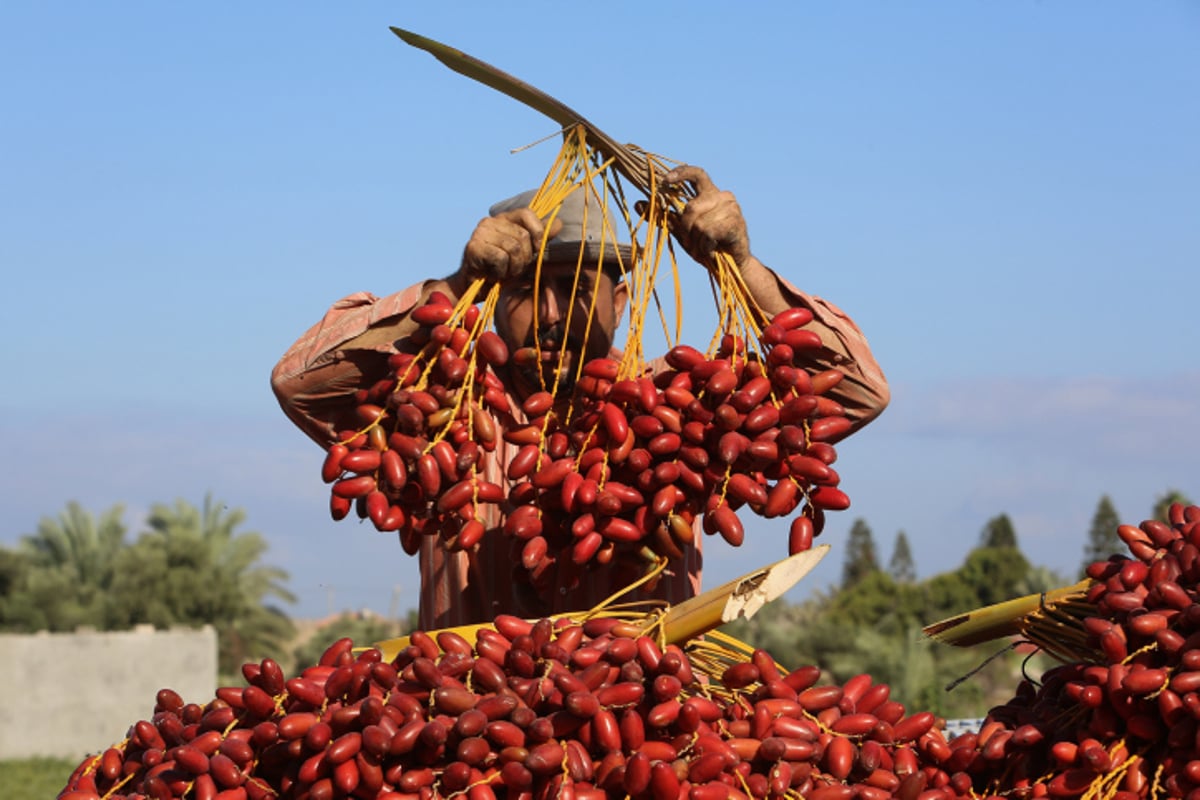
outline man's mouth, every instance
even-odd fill
[[[525,346],[538,352],[538,360],[544,364],[548,362],[556,362],[565,349],[568,358],[577,353],[582,353],[583,349],[582,343],[567,335],[560,324],[541,332],[535,337],[530,337]]]
[[[565,333],[562,325],[555,325],[537,334],[535,342],[530,342],[531,346],[536,346],[541,352],[554,352],[559,350],[565,337]]]
[[[525,350],[536,352],[537,358],[517,367],[529,383],[536,385],[544,382],[547,388],[557,387],[559,393],[569,392],[574,384],[573,375],[574,359],[575,353],[582,351],[582,347],[565,336],[558,325],[527,340]]]

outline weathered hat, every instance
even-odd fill
[[[601,257],[603,247],[603,268],[618,281],[621,276],[617,253],[626,270],[631,268],[632,250],[630,244],[613,241],[614,232],[604,235],[604,210],[599,200],[584,188],[579,188],[569,194],[564,200],[556,218],[562,221],[562,227],[558,235],[546,243],[545,262],[576,262],[579,258],[582,244],[584,267],[594,266]],[[488,211],[492,217],[515,209],[528,207],[538,191],[530,190],[494,204]]]

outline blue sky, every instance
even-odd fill
[[[297,617],[356,607],[415,607],[417,572],[392,538],[327,516],[319,453],[280,413],[267,385],[270,368],[291,342],[338,298],[360,289],[384,294],[454,269],[466,236],[490,203],[538,182],[552,161],[553,145],[509,152],[554,132],[553,123],[405,45],[387,29],[398,25],[455,46],[533,83],[581,112],[615,138],[707,168],[718,185],[738,193],[757,255],[787,278],[845,308],[864,329],[893,388],[893,404],[880,420],[840,446],[839,470],[854,506],[830,519],[831,557],[790,598],[837,580],[846,529],[860,516],[870,524],[885,561],[897,530],[907,532],[922,577],[958,566],[990,516],[1007,512],[1031,561],[1070,573],[1078,564],[1095,503],[1108,492],[1124,521],[1139,522],[1168,487],[1200,500],[1200,365],[1197,360],[1200,236],[1200,6],[1185,2],[757,3],[555,4],[265,3],[198,5],[132,3],[4,5],[0,21],[0,261],[8,301],[0,323],[6,367],[0,425],[8,456],[0,489],[0,543],[11,545],[74,499],[96,512],[124,503],[132,535],[150,504],[214,497],[249,514],[245,527],[270,538],[269,561],[290,571]],[[710,587],[785,554],[785,528],[754,523],[739,551],[711,540],[705,584]],[[708,341],[711,302],[699,289],[685,301],[686,339]]]

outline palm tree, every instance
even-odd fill
[[[40,600],[29,608],[39,617],[33,627],[60,631],[71,630],[80,625],[104,626],[106,599],[114,578],[116,558],[124,547],[126,530],[122,521],[123,507],[118,505],[103,513],[98,520],[73,500],[57,519],[42,518],[34,534],[22,537],[18,551],[25,557],[28,568],[25,590]]]
[[[124,611],[130,622],[212,624],[218,633],[220,669],[224,675],[235,672],[244,661],[268,655],[282,660],[295,630],[288,616],[271,599],[292,603],[296,599],[286,586],[287,571],[258,563],[269,547],[261,533],[235,531],[245,519],[244,510],[227,508],[207,495],[201,510],[180,499],[173,506],[153,505],[146,523],[148,528],[129,555],[129,568],[122,570],[123,597],[135,598]]]

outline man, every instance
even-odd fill
[[[546,224],[526,206],[527,196],[497,206],[477,226],[467,243],[459,269],[445,279],[427,281],[382,299],[360,292],[340,301],[285,354],[272,373],[272,386],[286,415],[324,449],[336,441],[338,431],[353,427],[354,393],[387,375],[387,360],[417,327],[408,314],[437,290],[456,300],[477,277],[502,286],[494,324],[511,351],[529,345],[541,351],[544,365],[563,363],[560,397],[570,389],[562,383],[579,361],[609,355],[628,297],[628,287],[620,280],[615,247],[601,234],[597,209],[585,216],[582,191],[575,191],[552,222],[538,285],[539,297],[533,297],[533,273]],[[834,305],[802,292],[774,274],[751,253],[746,224],[734,195],[717,189],[702,169],[683,165],[665,176],[669,186],[689,182],[696,194],[671,221],[672,235],[698,264],[712,265],[715,252],[729,253],[758,306],[769,316],[800,305],[815,314],[809,329],[818,333],[824,346],[810,366],[814,372],[836,366],[846,376],[828,395],[843,406],[855,432],[877,416],[889,402],[888,386],[859,328]],[[591,607],[631,582],[625,564],[590,565],[582,578],[566,564],[550,595],[537,592],[512,569],[510,548],[497,528],[504,522],[498,507],[487,505],[487,534],[475,552],[445,553],[436,537],[424,537],[420,554],[421,585],[420,622],[426,630],[487,621],[504,612],[528,618]],[[700,546],[689,548],[652,592],[640,591],[633,599],[652,597],[678,603],[697,593],[700,585]],[[517,409],[522,399],[542,387],[537,371],[512,365],[502,375]],[[504,484],[505,465],[517,450],[503,442],[482,463],[485,480]],[[586,270],[574,292],[575,310],[570,309],[581,247],[585,265],[604,261],[604,270]]]

